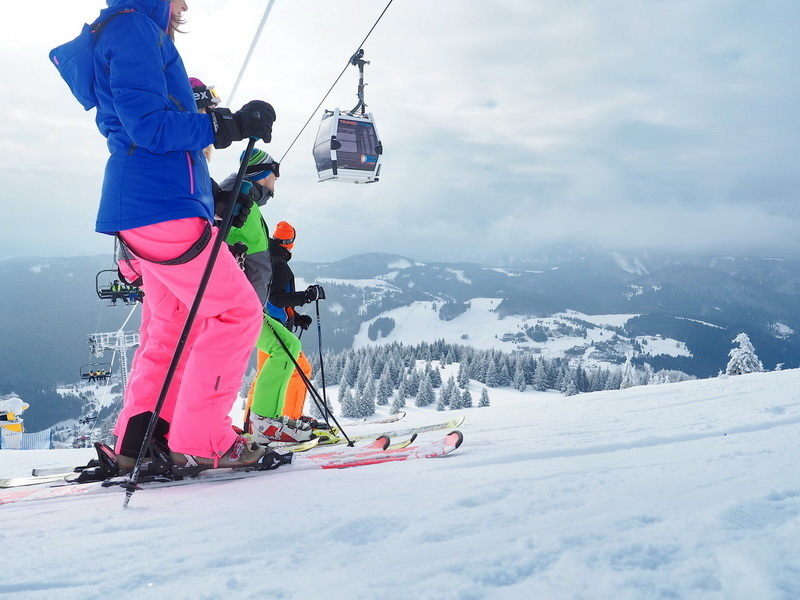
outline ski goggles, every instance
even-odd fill
[[[288,239],[282,239],[274,238],[272,239],[280,245],[286,245],[293,244],[295,240],[294,236]]]
[[[203,106],[208,106],[220,104],[221,99],[213,86],[206,86],[202,88],[194,88],[193,92],[196,103]]]
[[[253,165],[251,165],[246,168],[245,175],[252,175],[256,173],[264,173],[271,172],[275,174],[276,178],[280,177],[279,168],[280,170],[280,163],[275,161],[268,163],[260,163]],[[259,177],[258,179],[263,178]]]

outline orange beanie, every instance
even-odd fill
[[[281,221],[277,225],[273,233],[273,239],[279,244],[290,250],[292,249],[295,239],[295,228],[285,221]]]

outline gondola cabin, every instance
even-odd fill
[[[381,165],[382,145],[371,113],[359,115],[341,113],[337,107],[332,111],[325,111],[317,136],[313,151],[319,181],[338,181],[356,183],[377,183]]]

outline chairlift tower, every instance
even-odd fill
[[[96,333],[88,335],[92,354],[96,357],[102,358],[106,350],[111,350],[119,353],[120,359],[120,366],[122,377],[122,387],[123,391],[127,387],[128,369],[127,350],[135,347],[140,344],[140,335],[138,331],[130,332],[120,330],[116,332]]]
[[[128,369],[127,350],[140,345],[140,335],[138,331],[130,331],[126,332],[124,329],[128,322],[135,312],[138,303],[136,303],[130,312],[127,318],[118,331],[114,332],[88,334],[89,341],[91,352],[94,356],[99,358],[103,357],[106,350],[111,350],[119,353],[120,359],[120,366],[122,377],[122,386],[123,392],[127,388],[128,374]]]

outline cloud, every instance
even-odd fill
[[[282,157],[310,115],[312,120],[286,156],[276,197],[265,211],[270,225],[286,218],[299,229],[298,257],[310,260],[335,260],[356,252],[389,251],[429,260],[471,256],[482,245],[513,252],[545,242],[596,240],[612,246],[693,248],[732,253],[749,250],[782,254],[800,253],[797,163],[800,78],[793,59],[800,54],[800,4],[771,0],[761,3],[694,0],[591,3],[575,0],[553,3],[508,0],[428,3],[412,0],[392,4],[365,46],[368,111],[373,111],[385,148],[381,182],[365,186],[317,182],[310,150],[321,113],[313,111],[384,7],[351,0],[322,6],[310,0],[276,3],[232,108],[254,98],[268,99],[279,111],[270,153]],[[48,19],[33,36],[6,19],[0,27],[0,50],[10,67],[5,83],[14,92],[0,142],[1,196],[9,222],[21,223],[0,241],[0,257],[16,253],[35,237],[43,254],[110,252],[110,240],[91,233],[105,154],[103,140],[46,60],[48,49],[76,34],[82,21],[94,17],[100,2],[42,0]],[[189,2],[189,33],[177,41],[190,74],[216,86],[226,101],[265,6],[262,0],[239,0],[235,3]],[[348,67],[322,107],[352,108],[356,102],[357,70]],[[210,170],[218,180],[234,170],[240,148],[215,153]],[[38,214],[35,224],[25,225],[32,185]]]

